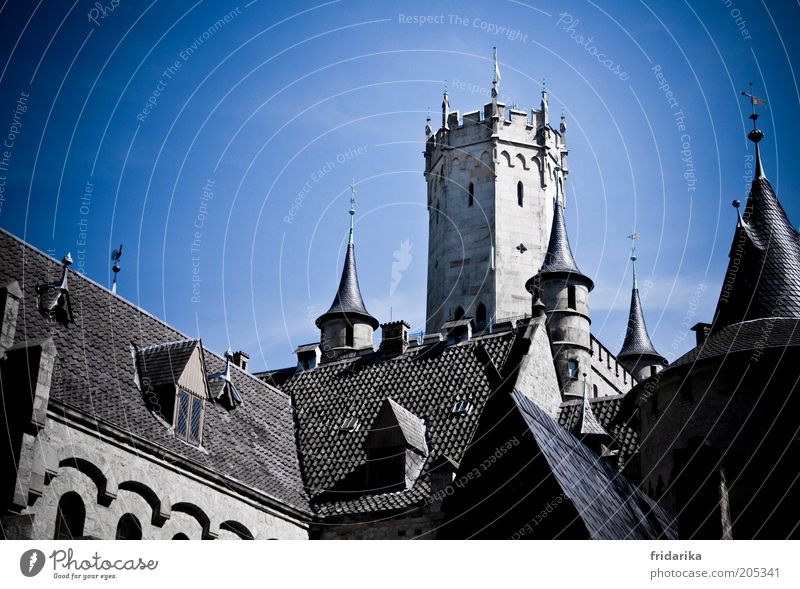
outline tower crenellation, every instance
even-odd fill
[[[556,182],[563,195],[567,173],[566,123],[563,117],[559,129],[550,127],[547,91],[543,91],[539,108],[526,111],[497,101],[499,73],[496,69],[492,100],[479,109],[460,114],[457,110],[450,111],[450,97],[445,90],[442,106],[442,128],[426,134],[425,169],[429,215],[429,245],[426,331],[438,331],[445,321],[463,316],[473,316],[477,330],[488,330],[496,321],[530,313],[530,295],[525,289],[525,281],[539,270],[546,253],[556,194]]]

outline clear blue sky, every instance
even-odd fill
[[[597,284],[591,299],[594,332],[615,352],[622,343],[629,300],[628,233],[639,231],[640,280],[648,324],[656,347],[671,360],[691,347],[693,336],[685,326],[712,319],[736,219],[730,200],[745,198],[752,146],[745,139],[749,107],[740,94],[750,80],[768,103],[761,117],[766,172],[794,223],[800,219],[798,152],[800,94],[793,65],[798,57],[798,4],[778,1],[596,2],[583,1],[401,2],[144,1],[96,2],[6,1],[0,14],[0,135],[14,134],[5,171],[0,165],[0,226],[58,257],[69,249],[90,278],[110,284],[110,251],[124,241],[119,294],[217,350],[244,349],[252,355],[254,369],[293,364],[292,349],[319,337],[313,322],[334,297],[346,241],[350,179],[358,184],[357,253],[361,286],[369,311],[381,320],[405,318],[415,330],[424,327],[427,235],[422,149],[427,108],[437,123],[444,80],[449,81],[452,108],[463,112],[479,108],[489,97],[492,46],[498,46],[504,99],[525,109],[538,105],[542,79],[546,80],[553,117],[563,108],[568,116],[570,156],[567,223],[578,264]],[[408,251],[411,260],[398,282],[391,277],[395,252]]]

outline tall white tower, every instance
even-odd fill
[[[550,126],[547,93],[543,90],[539,109],[526,112],[498,103],[499,71],[496,60],[491,101],[478,110],[465,113],[450,112],[448,93],[444,93],[441,128],[434,134],[429,121],[426,126],[425,173],[429,214],[429,242],[426,332],[436,332],[448,319],[472,316],[479,331],[504,318],[531,313],[531,296],[525,287],[527,279],[538,272],[546,253],[556,194],[556,182],[563,183],[568,173],[565,122],[563,116],[558,130]]]

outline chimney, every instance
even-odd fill
[[[14,342],[19,305],[22,297],[22,293],[16,280],[15,280],[0,288],[0,352],[13,346]]]
[[[315,368],[320,364],[322,355],[320,345],[317,343],[313,343],[300,346],[295,350],[297,357],[297,366],[299,370],[310,370]]]
[[[410,324],[402,320],[381,324],[382,334],[379,351],[383,354],[392,355],[401,354],[405,352],[409,345]]]
[[[711,326],[710,324],[701,322],[699,322],[690,329],[696,333],[696,345],[699,346],[703,344],[707,338],[710,332]]]
[[[454,344],[471,339],[472,333],[472,317],[463,317],[463,318],[445,322],[443,328],[448,344]]]
[[[246,352],[240,350],[233,353],[233,363],[238,367],[244,371],[247,371],[250,357]]]

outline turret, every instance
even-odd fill
[[[373,333],[380,323],[366,309],[360,290],[356,268],[354,245],[355,188],[351,185],[350,230],[347,252],[337,293],[331,306],[326,313],[317,318],[316,323],[321,332],[320,343],[323,361],[333,359],[343,352],[373,348]]]
[[[527,281],[526,286],[535,301],[540,297],[545,306],[547,315],[547,326],[557,374],[560,382],[563,399],[583,397],[583,387],[591,384],[588,379],[586,385],[580,379],[581,374],[591,375],[590,364],[591,356],[588,294],[593,288],[593,281],[579,270],[572,254],[564,221],[562,199],[558,188],[561,169],[556,166],[556,198],[548,248],[544,261],[537,275]]]
[[[633,271],[633,281],[630,308],[626,334],[622,348],[617,356],[618,360],[633,376],[638,381],[645,379],[661,371],[667,364],[667,360],[656,351],[649,336],[645,322],[638,289],[635,264],[637,259],[634,248],[632,248],[631,259]],[[638,238],[638,234],[634,233],[630,238],[634,239]]]

